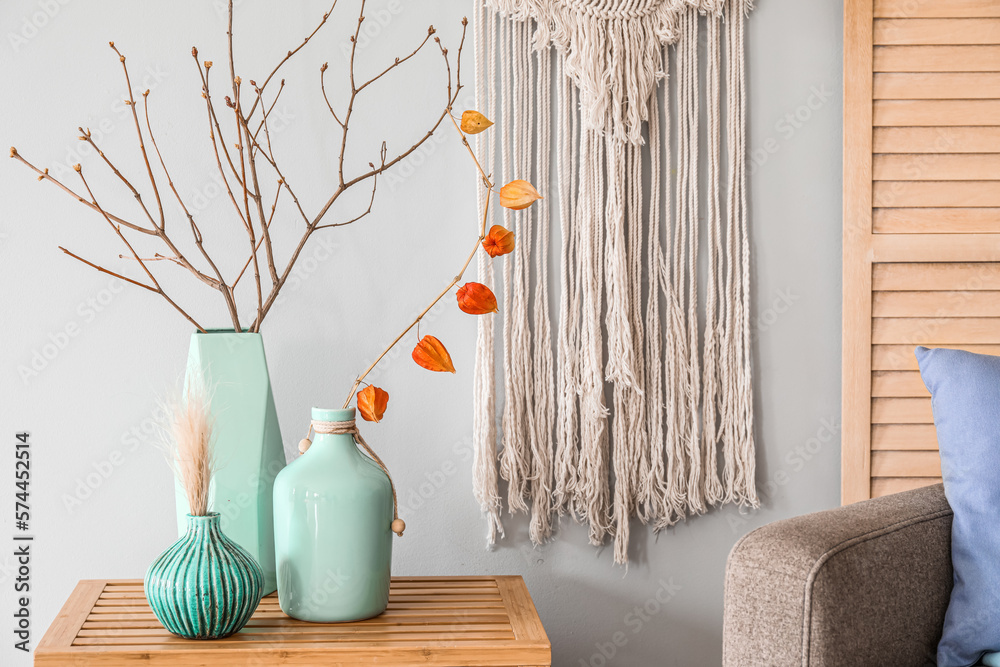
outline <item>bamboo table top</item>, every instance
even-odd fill
[[[551,665],[551,646],[521,576],[487,576],[483,577],[393,577],[388,610],[376,618],[358,622],[330,624],[307,623],[289,618],[280,610],[276,593],[265,597],[247,626],[231,638],[213,641],[184,640],[169,634],[155,619],[144,596],[142,580],[84,580],[79,583],[35,650],[35,666],[119,666],[136,664],[185,666],[316,665],[331,667],[374,665],[385,667],[437,666],[536,667]]]

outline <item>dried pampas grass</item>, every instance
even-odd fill
[[[168,402],[164,407],[168,416],[166,426],[163,431],[164,445],[168,460],[184,489],[190,508],[189,513],[194,516],[208,515],[210,482],[216,469],[213,433],[214,424],[211,412],[211,396],[203,380],[199,378],[188,378],[185,397]]]

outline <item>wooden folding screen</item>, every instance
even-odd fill
[[[842,497],[845,504],[940,481],[940,465],[929,396],[920,378],[912,349],[918,345],[958,348],[1000,354],[1000,0],[845,0],[845,31],[843,335],[843,410]]]

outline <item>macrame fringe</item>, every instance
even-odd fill
[[[498,477],[506,479],[508,511],[531,513],[529,536],[536,545],[551,539],[555,518],[566,513],[589,527],[590,541],[597,546],[613,534],[615,563],[627,563],[632,517],[660,530],[724,502],[756,507],[749,294],[750,259],[746,172],[744,21],[753,4],[748,0],[623,0],[617,4],[595,0],[476,0],[477,102],[497,126],[477,139],[481,163],[498,170],[503,182],[524,177],[552,198],[522,212],[503,211],[502,225],[517,232],[517,250],[503,259],[503,401],[499,433],[496,425],[494,317],[480,318],[475,381],[474,490],[487,521],[490,545],[503,535]],[[548,295],[551,213],[559,217],[558,310],[554,335]],[[701,217],[707,228],[706,266],[699,266]],[[479,261],[481,281],[494,285],[491,263]],[[662,82],[673,65],[676,96]],[[611,383],[611,410],[605,402],[605,383]],[[705,272],[704,292],[699,295],[699,271]],[[699,42],[704,35],[704,83]]]

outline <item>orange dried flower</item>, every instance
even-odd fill
[[[411,356],[416,363],[426,369],[437,372],[456,372],[448,351],[438,339],[430,335],[425,335],[418,343],[414,349]]]
[[[384,415],[386,410],[389,397],[388,393],[382,389],[373,385],[369,385],[357,393],[357,408],[363,418],[367,421],[372,421],[378,423]]]
[[[494,123],[479,112],[474,110],[467,110],[463,112],[460,126],[462,131],[467,134],[477,134],[491,127]]]
[[[499,202],[503,207],[514,210],[521,210],[527,208],[537,200],[543,198],[533,185],[524,180],[518,179],[509,183],[501,188],[499,196]]]
[[[479,315],[497,312],[498,310],[497,300],[493,292],[485,285],[475,282],[469,282],[462,286],[457,293],[457,298],[459,307],[463,312],[474,315]]]
[[[510,253],[515,249],[515,234],[500,225],[493,225],[482,244],[485,251],[493,258]]]

